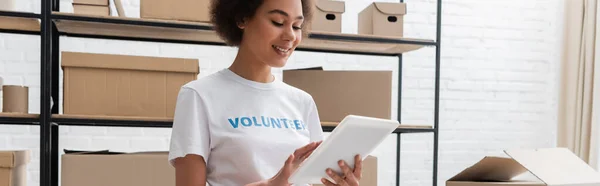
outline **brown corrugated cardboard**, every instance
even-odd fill
[[[110,16],[111,12],[109,7],[107,6],[94,5],[78,4],[73,3],[72,6],[73,4],[74,13],[77,14],[91,15],[102,16]]]
[[[564,148],[543,148],[541,149],[515,150],[506,150],[505,152],[510,158],[488,156],[484,158],[477,163],[451,178],[446,183],[447,186],[503,186],[505,185],[516,186],[595,186],[600,185],[600,174],[569,150]],[[538,180],[513,180],[518,176],[526,172],[533,174]]]
[[[341,33],[342,27],[342,15],[345,11],[345,2],[341,1],[331,0],[316,0],[314,3],[314,14],[310,25],[308,29],[314,31],[320,31],[337,33]]]
[[[339,122],[345,117],[350,114],[389,119],[391,118],[391,91],[392,71],[331,71],[317,70],[299,69],[297,70],[283,70],[283,81],[292,86],[296,87],[305,91],[311,95],[316,103],[321,121],[330,122]]]
[[[363,186],[377,186],[378,181],[377,168],[377,157],[370,155],[363,160],[362,175],[362,177],[359,183],[359,185]],[[322,184],[313,184],[313,186],[325,186]]]
[[[390,36],[403,37],[404,16],[406,13],[406,5],[407,4],[403,3],[374,2],[359,13],[358,30],[359,34],[375,35],[384,36]]]
[[[186,83],[197,79],[199,69],[197,59],[170,58],[135,56],[67,52],[62,52],[62,67],[64,71],[64,114],[83,115],[128,116],[167,118],[173,117],[177,97],[180,87]]]
[[[30,152],[27,150],[19,150],[17,151],[0,151],[0,186],[27,186],[27,166],[30,160]]]
[[[67,153],[62,156],[61,181],[61,186],[156,186],[175,186],[175,169],[167,162],[168,152],[140,152],[138,153],[112,154],[78,153]]]
[[[210,22],[209,12],[210,0],[174,0],[170,1],[160,0],[140,0],[140,18],[155,19],[176,20],[183,21]]]
[[[2,89],[3,101],[2,106],[3,104],[2,111],[2,112],[13,113],[28,113],[29,107],[28,109],[29,102],[28,104],[29,96],[28,98],[29,89],[27,86],[5,85],[4,85]]]
[[[108,6],[109,4],[109,0],[73,0],[74,5],[75,4],[79,4],[94,5]]]

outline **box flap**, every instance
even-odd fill
[[[477,163],[470,167],[464,170],[455,176],[448,180],[451,181],[508,181],[517,176],[522,174],[526,172],[527,170],[517,162],[512,159],[508,158],[496,157],[488,157],[490,156],[484,158]]]
[[[345,2],[341,1],[323,0],[317,0],[316,3],[316,7],[322,11],[325,12],[340,13],[344,13],[345,11]]]
[[[379,11],[384,14],[391,15],[405,15],[407,11],[406,8],[406,4],[404,3],[397,3],[379,2],[374,2],[374,4],[378,11]]]
[[[28,150],[21,150],[17,151],[0,151],[0,168],[11,168],[26,164],[30,161],[30,154]]]
[[[120,69],[131,70],[159,71],[193,73],[199,73],[199,65],[197,59],[171,58],[125,55],[105,54],[70,52],[62,52],[62,67],[75,67],[98,68]]]
[[[565,148],[544,148],[540,149],[520,150],[506,150],[505,153],[526,168],[534,175],[542,181],[549,185],[585,184],[595,183],[600,184],[600,173],[596,171],[590,166],[569,150]]]

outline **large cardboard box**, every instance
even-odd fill
[[[504,152],[511,158],[487,156],[472,166],[464,170],[447,181],[445,186],[596,186],[600,185],[600,174],[583,161],[569,150],[564,148],[544,148],[542,149],[514,150]],[[514,178],[520,176],[527,172],[532,174],[540,180],[515,180]]]
[[[27,150],[19,150],[17,151],[0,151],[0,186],[27,186],[27,166],[30,161],[30,152]]]
[[[317,69],[299,69],[295,70],[283,70],[283,81],[288,84],[305,91],[311,95],[316,103],[321,121],[328,122],[340,122],[345,117],[350,114],[366,116],[387,119],[391,118],[391,104],[392,71],[332,71]]]
[[[405,3],[374,2],[359,13],[358,30],[358,34],[373,35],[384,36],[403,37],[404,17],[407,11]]]
[[[73,0],[73,3],[76,4],[95,5],[104,6],[109,6],[109,0]]]
[[[89,15],[106,16],[110,16],[111,12],[109,7],[107,6],[93,5],[81,4],[77,4],[73,3],[72,6],[73,4],[74,13],[77,14]]]
[[[319,31],[337,33],[341,33],[342,29],[342,15],[345,11],[345,2],[341,1],[331,0],[316,0],[314,3],[314,14],[310,25],[308,29],[312,31]]]
[[[196,79],[199,72],[198,59],[169,58],[103,54],[68,52],[62,52],[62,67],[64,71],[64,114],[83,115],[124,116],[173,118],[177,96],[181,86]]]
[[[127,153],[83,153],[79,152],[77,153],[67,153],[62,156],[61,177],[61,185],[64,186],[175,186],[175,170],[168,162],[168,152],[149,152]]]
[[[140,18],[153,19],[176,20],[183,21],[210,22],[209,8],[210,4],[210,0],[144,0],[140,0]]]
[[[359,183],[359,185],[363,186],[377,186],[378,180],[377,167],[378,169],[377,162],[378,164],[377,157],[370,155],[363,160],[362,177]],[[325,186],[322,184],[313,184],[313,186]]]

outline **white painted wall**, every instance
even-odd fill
[[[560,0],[445,0],[443,5],[442,61],[441,74],[439,182],[442,186],[445,180],[486,155],[502,155],[502,149],[548,147],[555,146],[557,91],[561,28],[560,17],[562,13]],[[229,65],[235,53],[236,49],[224,47],[102,40],[61,37],[61,51],[74,51],[172,57],[191,57],[200,59],[201,77],[205,76]],[[168,150],[170,129],[137,128],[72,127],[60,127],[60,147],[71,149],[108,149],[117,151]],[[434,70],[435,48],[429,47],[404,55],[402,107],[403,124],[433,124]],[[4,77],[6,84],[24,84],[30,87],[30,112],[39,113],[40,72],[39,67],[39,37],[8,34],[0,34],[0,76]],[[407,134],[402,136],[402,166],[401,175],[402,185],[420,186],[431,185],[432,170],[433,134]],[[322,65],[327,69],[363,70],[392,70],[397,78],[397,58],[335,54],[296,52],[289,62],[288,68]],[[0,149],[31,149],[35,156],[28,168],[30,186],[39,185],[39,127],[0,125]],[[407,0],[409,13],[406,17],[405,36],[412,37],[435,39],[435,0]],[[373,154],[379,157],[380,185],[395,185],[395,136],[390,136]],[[346,12],[343,16],[343,33],[356,33],[356,14],[373,0],[346,0]],[[19,0],[18,5],[20,10],[39,12],[39,2],[31,0]],[[124,0],[127,15],[139,16],[139,0]],[[71,11],[70,1],[61,1],[61,11]],[[394,105],[393,112],[395,118],[397,109]],[[392,0],[377,0],[392,2],[397,2]]]

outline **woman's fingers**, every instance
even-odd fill
[[[311,153],[320,143],[321,142],[312,142],[298,149],[294,152],[295,157],[297,157],[299,159],[303,157],[307,154]]]
[[[356,178],[361,179],[362,177],[362,159],[360,155],[356,155],[355,158],[355,164],[353,174]]]
[[[321,181],[325,186],[335,186],[337,185],[324,178],[322,178]]]
[[[338,164],[341,169],[343,174],[346,179],[350,179],[350,180],[354,179],[354,174],[353,170],[342,160],[340,160],[339,159]]]
[[[326,171],[327,175],[328,175],[338,184],[336,185],[343,186],[347,185],[344,179],[345,178],[343,178],[339,175],[334,172],[333,171],[333,170],[328,168]]]

